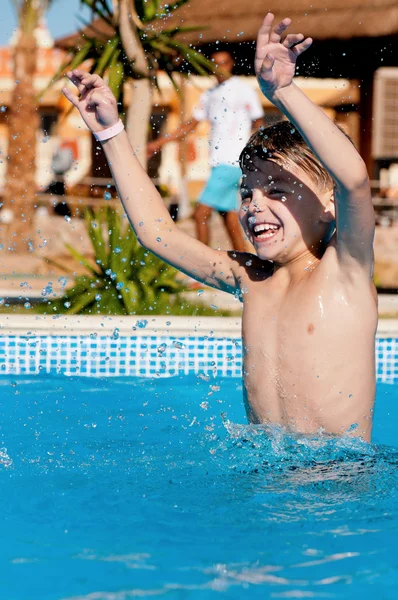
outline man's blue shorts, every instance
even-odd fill
[[[210,177],[199,198],[199,203],[210,207],[221,212],[237,211],[239,204],[239,185],[241,177],[241,168],[230,165],[219,165],[212,168]]]

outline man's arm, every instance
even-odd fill
[[[237,262],[232,254],[214,250],[188,235],[177,226],[171,218],[160,195],[135,156],[125,130],[114,137],[102,143],[108,161],[124,208],[140,243],[170,264],[196,279],[218,289],[234,293],[240,288],[236,274]],[[116,100],[108,87],[98,75],[92,75],[76,69],[67,75],[80,92],[79,98],[66,88],[62,91],[79,111],[87,125],[95,134],[116,124],[118,120]]]
[[[367,269],[371,269],[372,261],[372,248],[374,232],[374,214],[368,176],[365,164],[352,143],[345,135],[292,81],[297,57],[311,45],[312,40],[299,34],[289,34],[281,43],[281,37],[290,24],[290,19],[286,19],[272,28],[273,15],[268,14],[258,35],[255,68],[262,91],[297,128],[311,149],[335,181],[337,250],[340,261],[347,266],[362,265]]]
[[[196,119],[192,118],[190,120],[185,122],[173,132],[169,134],[163,135],[159,137],[155,140],[151,141],[147,144],[147,153],[149,157],[150,157],[157,152],[166,144],[170,142],[182,140],[188,135],[194,132],[199,122]]]

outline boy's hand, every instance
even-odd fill
[[[273,27],[274,15],[269,12],[263,22],[258,34],[256,47],[255,66],[255,70],[261,90],[267,98],[271,98],[276,91],[290,85],[294,76],[297,57],[310,47],[312,43],[312,38],[304,38],[303,34],[289,34],[281,41],[282,36],[292,22],[288,17]]]
[[[67,73],[67,77],[76,87],[79,92],[79,96],[74,95],[67,87],[62,90],[67,99],[77,108],[86,124],[92,132],[98,132],[114,125],[118,122],[119,118],[116,99],[110,89],[98,75],[92,74],[77,69]]]

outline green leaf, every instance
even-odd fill
[[[118,299],[118,295],[116,289],[112,287],[111,289],[105,290],[101,293],[101,299],[95,303],[95,305],[93,308],[95,312],[102,314],[127,314],[124,310],[120,300]]]
[[[66,314],[79,314],[93,302],[95,301],[95,297],[98,292],[97,290],[89,290],[84,293],[80,295],[78,299],[66,310]]]
[[[119,100],[122,89],[123,83],[125,76],[125,72],[123,62],[118,60],[120,54],[119,50],[114,56],[110,65],[108,73],[108,84],[116,98],[116,100]]]
[[[48,264],[52,265],[68,274],[73,274],[73,271],[60,263],[54,260],[47,257],[39,257],[43,260]]]
[[[69,251],[74,258],[81,264],[86,267],[89,271],[95,275],[99,275],[98,271],[92,265],[84,256],[76,250],[70,245],[69,244],[65,244],[65,246]]]
[[[114,287],[112,287],[103,293],[101,301],[98,303],[98,307],[103,309],[100,311],[106,314],[116,314],[120,315],[127,314],[127,310],[126,310],[122,301],[117,297],[120,295],[118,290]]]
[[[68,66],[68,70],[72,70],[76,68],[82,64],[86,59],[93,45],[91,40],[89,40],[83,45],[79,51],[75,54],[73,58],[70,62]]]
[[[102,7],[98,5],[98,0],[81,0],[81,4],[88,6],[91,10],[93,14],[101,18],[112,26],[113,13],[109,9],[105,2],[101,2]]]
[[[120,220],[119,216],[114,209],[109,208],[107,212],[107,223],[109,236],[110,267],[114,273],[120,270],[120,256],[121,249],[120,245],[121,243]]]
[[[116,53],[120,55],[120,50],[117,49],[120,43],[120,39],[116,34],[112,39],[108,40],[104,48],[103,52],[96,65],[94,72],[102,76],[107,68],[111,62]]]
[[[137,286],[131,280],[130,282],[125,282],[125,286],[118,291],[122,297],[125,308],[127,314],[137,314],[137,306],[140,306],[138,301],[139,297],[139,292]]]
[[[88,232],[93,248],[97,263],[104,273],[109,267],[109,257],[107,251],[106,244],[102,232],[102,221],[100,211],[95,214],[91,209],[87,209],[84,215],[86,223],[88,227]]]
[[[158,13],[159,5],[159,0],[147,0],[142,3],[143,13],[142,22],[149,22],[156,18]],[[141,3],[136,1],[136,6]]]

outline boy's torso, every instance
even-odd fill
[[[372,282],[362,273],[349,278],[341,272],[334,248],[329,248],[315,269],[293,284],[278,272],[263,281],[254,281],[248,276],[245,283],[243,322],[244,372],[247,411],[250,421],[257,423],[269,422],[281,424],[290,430],[311,433],[321,430],[339,435],[351,429],[352,433],[370,440],[375,386],[374,340],[377,323],[377,296]]]

